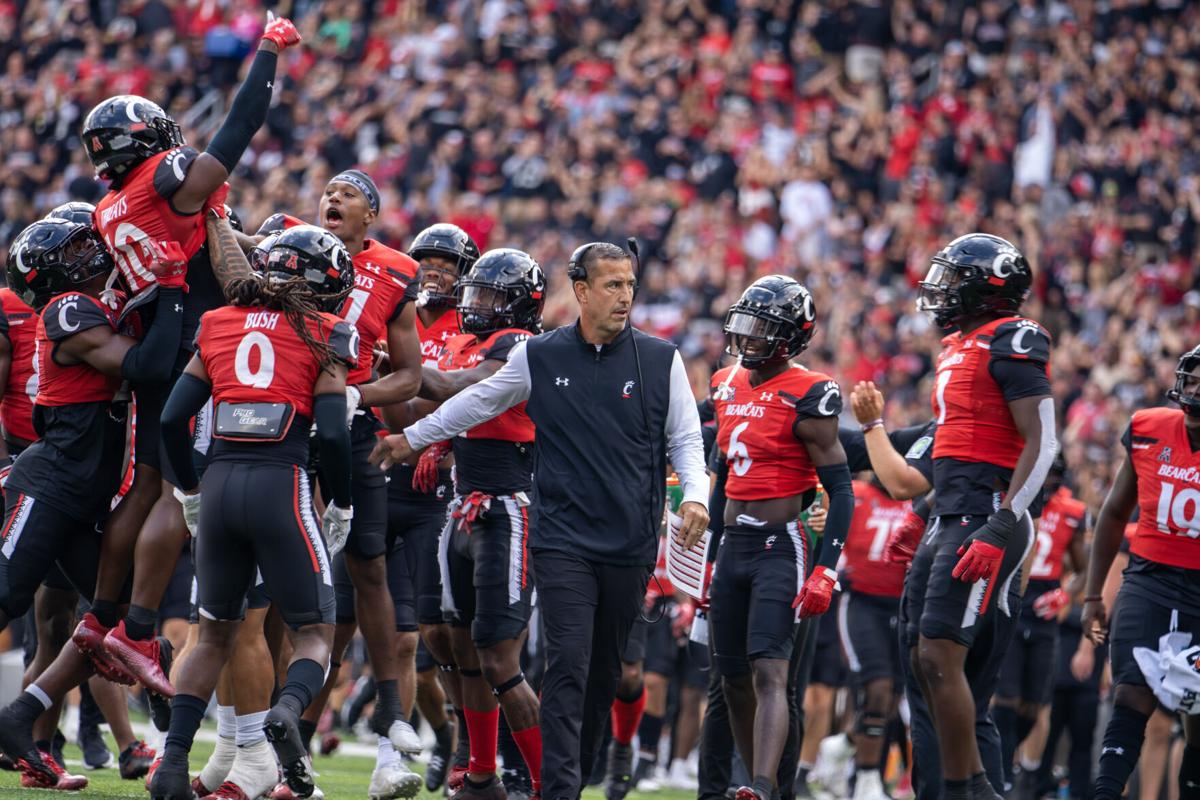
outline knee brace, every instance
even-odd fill
[[[499,698],[505,693],[519,685],[525,681],[525,677],[523,673],[522,672],[496,686],[493,686],[492,691],[495,697]]]
[[[867,736],[880,738],[885,735],[888,721],[886,716],[864,711],[860,711],[856,717],[854,728],[855,732]]]

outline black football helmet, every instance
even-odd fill
[[[61,204],[50,211],[45,217],[65,220],[90,227],[93,226],[92,216],[96,208],[93,204],[81,201],[73,201]]]
[[[728,311],[724,321],[724,330],[729,336],[728,354],[739,357],[742,367],[752,369],[789,360],[806,349],[814,333],[816,314],[812,295],[802,284],[785,275],[769,275],[754,282]],[[761,340],[766,344],[753,353],[746,351],[750,340]]]
[[[145,98],[134,95],[118,95],[102,102],[90,111],[83,124],[81,139],[99,178],[111,180],[119,178],[149,157],[185,144],[179,125],[160,106]]]
[[[77,288],[96,277],[106,275],[114,268],[114,263],[103,242],[91,226],[56,218],[46,218],[33,223],[20,233],[10,247],[7,264],[8,285],[24,302],[39,311],[54,296]]]
[[[1167,392],[1168,399],[1176,403],[1190,416],[1200,416],[1200,375],[1196,372],[1200,367],[1200,344],[1182,355],[1178,362],[1175,372],[1175,383],[1173,388]]]
[[[268,280],[288,280],[300,278],[306,281],[313,292],[320,311],[337,312],[354,285],[354,270],[352,260],[342,241],[335,235],[323,228],[313,225],[299,225],[281,232],[270,246],[263,269]]]
[[[983,233],[972,233],[956,238],[934,256],[926,278],[919,284],[918,309],[930,313],[941,328],[952,328],[963,318],[983,314],[1008,315],[1016,313],[1028,295],[1032,281],[1032,271],[1028,261],[1014,245],[1003,238]]]
[[[251,268],[257,272],[264,273],[266,272],[267,257],[272,247],[279,238],[280,233],[273,233],[268,235],[253,248],[250,251],[247,255]]]
[[[423,258],[434,256],[442,257],[455,263],[460,277],[466,273],[480,256],[479,249],[471,237],[459,226],[447,223],[438,223],[424,229],[414,238],[408,254],[416,261],[421,262]],[[453,305],[456,299],[455,294],[439,294],[422,292],[423,306],[444,307]]]
[[[520,250],[505,248],[488,251],[479,257],[465,276],[460,279],[457,290],[457,313],[462,332],[482,335],[506,328],[519,328],[538,334],[541,329],[541,316],[545,298],[545,276],[537,262],[528,254]]]

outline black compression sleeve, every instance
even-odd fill
[[[154,319],[141,341],[128,350],[122,362],[121,371],[122,377],[133,382],[164,383],[170,378],[176,355],[180,348],[183,311],[182,292],[181,288],[166,288],[159,286]]]
[[[232,172],[252,138],[265,121],[272,94],[272,86],[276,71],[277,55],[261,48],[256,54],[246,78],[236,95],[225,119],[208,146],[206,151],[223,164],[228,172]]]
[[[203,407],[211,393],[211,385],[193,375],[184,373],[176,383],[164,406],[161,416],[161,434],[167,457],[176,475],[179,487],[185,491],[190,491],[198,485],[199,481],[192,459],[192,439],[188,423]]]
[[[854,508],[854,497],[849,466],[845,463],[817,467],[817,475],[828,497],[828,514],[818,562],[819,566],[835,569],[848,533]]]
[[[314,398],[313,417],[317,430],[317,438],[320,449],[321,470],[330,489],[334,504],[344,509],[351,507],[351,472],[352,468],[350,432],[346,420],[346,399],[344,394],[322,394]]]

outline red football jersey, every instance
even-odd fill
[[[386,339],[387,327],[401,312],[408,298],[405,291],[417,272],[417,263],[407,255],[368,238],[362,251],[353,257],[355,273],[355,285],[345,302],[340,316],[358,329],[360,337],[357,365],[350,372],[347,379],[348,386],[369,382],[371,378],[375,343]]]
[[[1132,539],[1131,552],[1154,562],[1189,569],[1200,569],[1200,452],[1193,452],[1187,435],[1183,410],[1170,408],[1142,409],[1134,413],[1130,428],[1129,450],[1138,485],[1139,518],[1136,536]]]
[[[1015,466],[1024,445],[999,385],[990,373],[990,366],[995,359],[1030,360],[1048,366],[1050,337],[1036,322],[1019,317],[1007,317],[992,321],[964,337],[959,331],[942,339],[943,349],[938,358],[934,392],[932,398],[933,415],[938,424],[933,457],[990,464],[1012,470]]]
[[[0,332],[9,340],[11,359],[8,377],[0,407],[0,420],[7,432],[28,442],[35,441],[38,437],[33,426],[33,403],[38,391],[37,334],[37,313],[9,289],[0,289]]]
[[[110,190],[97,206],[93,219],[116,263],[119,273],[131,295],[137,295],[157,282],[149,267],[153,256],[147,242],[177,241],[189,260],[199,251],[206,239],[204,213],[180,214],[174,210],[170,199],[182,184],[191,165],[199,154],[193,147],[180,147],[151,157],[133,169],[119,188]]]
[[[873,484],[854,480],[855,509],[842,553],[839,571],[843,570],[853,590],[863,594],[897,598],[901,595],[907,568],[904,564],[891,563],[884,560],[884,551],[888,536],[902,524],[911,508],[911,502],[895,500]]]
[[[291,326],[282,312],[256,307],[227,306],[203,314],[196,348],[211,381],[213,402],[244,403],[280,402],[289,403],[296,413],[311,418],[314,386],[320,371],[318,359]],[[354,364],[358,351],[358,336],[353,326],[330,314],[322,314],[320,326],[310,322],[315,337],[328,341],[338,358],[350,365]]]
[[[458,322],[458,316],[452,308],[443,312],[428,328],[422,322],[420,312],[416,316],[416,327],[420,342],[422,360],[423,366],[436,366],[446,343],[452,338],[461,334]]]
[[[1066,486],[1059,488],[1048,500],[1038,520],[1035,555],[1029,577],[1035,580],[1060,580],[1062,572],[1064,553],[1073,536],[1086,525],[1087,509],[1085,504],[1074,497]]]
[[[720,388],[733,366],[720,370],[712,378],[717,424],[717,441],[729,464],[729,474],[726,486],[726,497],[741,500],[768,499],[793,496],[814,488],[819,481],[806,447],[794,436],[793,427],[799,417],[837,417],[843,408],[839,385],[826,375],[794,365],[783,373],[757,386],[750,386],[751,371],[739,367],[726,391]]]
[[[63,406],[102,401],[111,402],[124,381],[121,377],[105,375],[86,364],[61,366],[53,357],[59,343],[72,336],[95,327],[108,326],[114,331],[133,336],[137,331],[121,328],[118,323],[118,312],[91,296],[77,293],[67,293],[55,297],[44,307],[37,326],[38,389],[35,402],[42,406]]]
[[[530,337],[527,331],[519,329],[504,329],[491,334],[482,342],[474,334],[460,334],[449,339],[446,343],[439,360],[438,369],[445,371],[452,371],[472,368],[489,359],[507,361],[509,353],[514,346]],[[465,432],[463,436],[470,439],[487,439],[516,442],[531,442],[535,440],[535,426],[526,413],[526,403],[522,402],[504,412],[500,415]]]

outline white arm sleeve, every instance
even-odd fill
[[[1012,512],[1019,517],[1025,513],[1039,494],[1058,451],[1058,444],[1056,438],[1056,427],[1053,398],[1046,397],[1039,402],[1038,409],[1041,432],[1036,461],[1026,480],[1013,495],[1011,506]]]
[[[696,404],[681,356],[676,350],[671,368],[669,404],[665,427],[668,457],[678,476],[683,490],[683,502],[697,502],[707,508],[709,485],[705,464],[700,420]]]
[[[420,449],[436,442],[448,440],[498,415],[529,398],[531,385],[526,349],[526,341],[517,344],[510,353],[507,361],[496,373],[460,392],[442,404],[435,412],[404,429],[404,433],[413,449]]]

